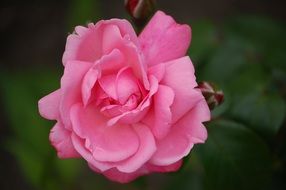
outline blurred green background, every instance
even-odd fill
[[[67,35],[72,32],[74,26],[112,17],[128,18],[123,5],[123,0],[81,0],[61,1],[45,0],[5,1],[0,4],[0,93],[0,190],[24,190],[80,190],[101,189],[153,190],[158,189],[224,190],[265,189],[286,190],[286,42],[285,7],[282,0],[204,0],[200,1],[186,0],[168,1],[158,0],[158,8],[170,14],[181,23],[187,23],[192,26],[193,36],[189,53],[195,65],[198,81],[206,80],[215,82],[225,93],[225,103],[213,111],[213,121],[207,124],[209,135],[206,144],[196,146],[180,171],[172,174],[154,174],[140,178],[132,183],[124,185],[111,182],[99,175],[90,171],[83,160],[61,160],[57,158],[56,153],[49,143],[48,139],[49,131],[55,122],[43,120],[37,112],[37,102],[40,98],[59,87],[59,81],[63,71],[61,60]]]

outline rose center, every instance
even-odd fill
[[[142,83],[134,76],[131,69],[128,68],[123,70],[119,71],[117,75],[108,75],[103,77],[99,79],[99,92],[100,96],[97,100],[97,105],[102,113],[103,114],[108,117],[114,117],[122,114],[126,112],[131,111],[137,108],[140,104],[146,95],[146,91],[143,87]]]

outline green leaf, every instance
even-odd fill
[[[232,122],[230,121],[219,120],[209,123],[208,128],[209,136],[206,144],[200,147],[200,155],[203,162],[205,175],[204,182],[206,190],[219,190],[224,189],[239,190],[268,189],[271,172],[271,158],[269,150],[266,144],[254,133],[243,125]]]
[[[232,102],[227,114],[233,118],[247,124],[248,127],[250,127],[257,132],[267,138],[272,137],[275,135],[281,126],[285,116],[286,112],[286,107],[285,102],[275,87],[271,82],[271,75],[266,72],[259,64],[247,64],[241,70],[240,74],[233,79],[228,85],[227,90],[232,93],[230,94]]]
[[[281,126],[285,116],[286,111],[286,107],[285,102],[278,93],[251,92],[240,97],[240,101],[235,104],[231,110],[231,113],[234,118],[241,120],[249,125],[253,129],[261,134],[266,137],[273,137],[277,132]]]

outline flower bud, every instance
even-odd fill
[[[199,83],[197,88],[200,89],[207,102],[210,109],[212,110],[216,107],[220,105],[224,100],[224,93],[220,90],[217,89],[213,83],[203,81]]]
[[[137,26],[137,27],[142,28],[147,22],[149,18],[149,17],[153,15],[155,11],[155,0],[125,0],[125,7],[128,12],[131,16]]]

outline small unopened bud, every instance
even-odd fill
[[[149,18],[149,17],[153,15],[155,11],[155,0],[125,0],[125,7],[128,12],[131,16],[134,22],[137,26],[137,27],[141,29],[147,22]]]
[[[211,110],[220,105],[224,100],[224,93],[220,90],[217,89],[214,84],[207,82],[204,81],[199,83],[197,88],[200,89],[207,102],[209,107]]]

